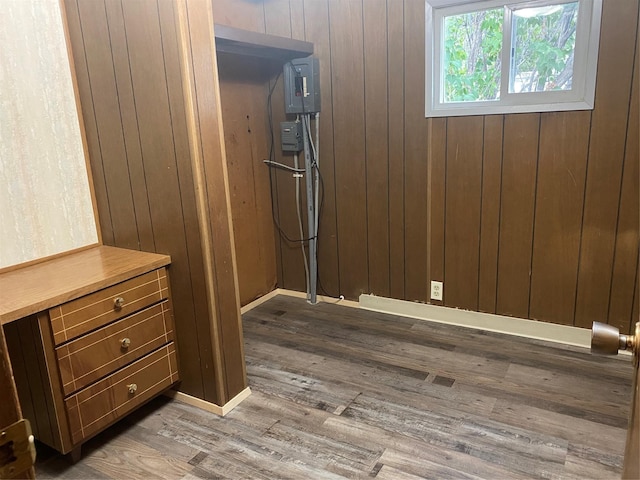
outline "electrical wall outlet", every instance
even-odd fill
[[[431,281],[431,292],[430,296],[432,300],[436,300],[441,301],[443,300],[443,282],[437,281]]]

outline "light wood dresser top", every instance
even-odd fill
[[[151,253],[106,246],[99,246],[73,253],[40,263],[0,274],[0,326],[77,298],[169,264],[171,258],[167,255]]]

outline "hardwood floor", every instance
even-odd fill
[[[311,306],[301,299],[278,296],[244,315],[245,351],[252,395],[224,418],[166,398],[157,399],[83,446],[83,459],[72,467],[62,458],[41,447],[36,471],[39,478],[224,478],[293,479],[339,478],[413,479],[422,478],[576,478],[620,478],[631,390],[632,367],[629,358],[596,358],[583,349],[410,319],[328,304]]]

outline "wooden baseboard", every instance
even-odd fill
[[[241,308],[241,315],[255,308],[265,302],[278,295],[279,288],[272,291],[258,298],[246,305]]]
[[[197,407],[220,416],[225,416],[251,394],[250,388],[247,387],[223,406],[221,406],[187,394],[173,390],[167,390],[164,395],[177,401]]]
[[[369,310],[436,322],[484,330],[582,347],[590,348],[591,336],[591,330],[587,329],[532,320],[457,309],[388,298],[364,294],[359,297],[361,308]]]
[[[307,297],[306,293],[284,289],[277,288],[241,308],[241,314],[244,314],[249,311],[276,296],[280,295],[284,295],[292,297],[306,299]],[[355,308],[359,308],[360,304],[354,301],[346,300],[343,298],[336,298],[319,295],[317,297],[319,303],[325,303],[338,304]]]

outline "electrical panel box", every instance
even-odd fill
[[[280,126],[282,149],[284,151],[298,152],[303,150],[303,141],[302,122],[281,122]]]
[[[303,114],[320,112],[319,59],[312,57],[306,58],[294,59],[284,65],[284,79],[285,109],[286,113]]]

